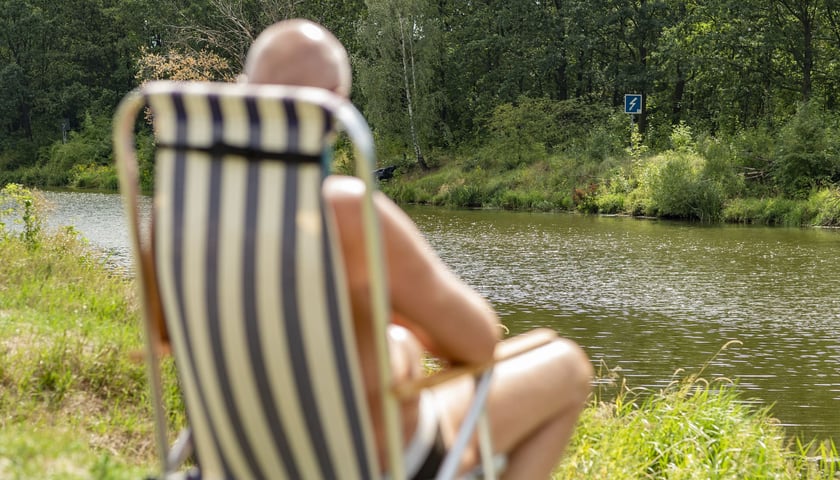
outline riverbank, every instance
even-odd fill
[[[672,127],[669,135],[660,134],[656,147],[649,144],[654,138],[644,138],[637,130],[631,130],[629,147],[624,136],[601,125],[560,148],[549,148],[545,143],[529,143],[524,137],[512,143],[503,135],[491,138],[487,143],[450,151],[428,152],[426,162],[431,168],[423,170],[409,159],[395,160],[394,177],[382,183],[382,189],[399,203],[413,203],[462,208],[487,208],[532,211],[568,211],[691,220],[709,223],[722,222],[790,226],[840,226],[840,163],[828,148],[807,135],[772,135],[758,131],[719,137],[695,134],[687,125],[681,123]],[[815,111],[804,109],[791,119],[792,125],[814,121]],[[350,173],[349,162],[342,163],[339,155],[338,169]],[[387,163],[389,156],[384,152],[381,162]]]
[[[840,188],[832,185],[803,189],[794,196],[784,195],[773,189],[748,180],[731,164],[713,160],[695,152],[668,151],[660,154],[593,164],[582,164],[563,154],[506,169],[494,164],[478,164],[470,157],[456,158],[432,171],[422,171],[413,166],[397,169],[394,177],[381,183],[382,190],[398,203],[435,205],[456,208],[483,208],[528,211],[573,211],[594,214],[691,220],[712,223],[718,222],[783,226],[840,226]]]
[[[544,122],[530,117],[526,106],[521,106],[523,118],[514,125],[506,125],[482,142],[429,150],[421,168],[418,161],[406,155],[403,147],[383,142],[377,145],[381,166],[394,176],[381,181],[382,190],[399,204],[419,204],[460,208],[480,208],[542,212],[569,211],[597,214],[678,219],[714,223],[720,222],[788,226],[840,226],[840,158],[835,153],[838,149],[818,139],[834,139],[833,126],[814,109],[804,108],[789,119],[790,124],[775,134],[757,129],[719,137],[695,133],[683,122],[644,138],[637,130],[626,131],[626,124],[603,123],[555,145],[540,141],[545,130]],[[115,170],[106,148],[98,160],[57,154],[78,141],[84,144],[80,137],[56,148],[56,158],[43,164],[0,172],[3,181],[43,187],[116,191],[118,184]],[[138,132],[138,155],[142,188],[151,189],[153,180],[153,141],[148,129]],[[353,173],[351,146],[343,140],[336,144],[334,170],[340,173]],[[512,131],[521,132],[525,125],[540,135],[508,135]],[[814,128],[810,136],[796,129],[804,124]]]
[[[0,478],[139,478],[153,470],[152,426],[143,366],[130,360],[141,347],[138,306],[132,283],[106,265],[69,228],[50,235],[40,230],[37,209],[30,210],[20,234],[0,229],[0,337],[4,354],[0,378],[3,386],[0,401],[4,429],[0,435]],[[829,444],[799,446],[772,418],[772,410],[747,407],[735,386],[717,383],[708,386],[700,377],[684,378],[657,392],[633,392],[609,371],[601,372],[599,386],[614,381],[623,394],[615,398],[600,389],[584,413],[567,456],[558,467],[555,478],[617,478],[834,478],[835,463],[810,461],[808,457],[837,458],[836,448]],[[185,423],[170,364],[165,371],[170,428],[174,433]],[[27,192],[18,192],[24,200]]]

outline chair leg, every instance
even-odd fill
[[[467,446],[469,441],[475,430],[485,406],[489,393],[492,376],[492,369],[488,369],[476,378],[475,396],[472,405],[463,422],[453,445],[446,457],[437,475],[436,480],[450,480],[455,478],[459,464],[460,459]]]
[[[479,419],[478,430],[478,435],[481,463],[484,473],[485,480],[495,480],[497,476],[496,465],[494,465],[494,458],[492,440],[489,421],[486,408],[482,408],[482,413]]]
[[[471,471],[459,478],[459,480],[494,480],[498,478],[499,474],[503,472],[506,466],[507,458],[505,454],[501,453],[494,455],[493,450],[489,419],[486,408],[482,412],[477,426],[481,461],[480,464]]]
[[[146,321],[147,333],[147,349],[146,358],[150,392],[151,396],[157,451],[161,470],[160,474],[164,476],[169,472],[167,463],[167,425],[166,414],[163,402],[163,389],[159,355],[149,332],[150,327]]]
[[[191,429],[185,428],[179,435],[175,442],[170,449],[167,458],[167,473],[179,470],[193,452],[193,439]]]

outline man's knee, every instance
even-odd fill
[[[558,388],[568,392],[570,388],[586,397],[591,390],[591,384],[594,373],[592,364],[587,354],[576,342],[563,338],[558,338],[546,347],[552,348],[552,368],[557,370],[554,372],[555,378],[563,378],[563,385],[558,385]]]

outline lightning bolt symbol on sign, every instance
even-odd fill
[[[624,112],[628,114],[640,114],[642,110],[642,103],[643,99],[641,94],[625,94]]]

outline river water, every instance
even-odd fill
[[[680,368],[694,374],[706,363],[702,376],[710,380],[721,377],[736,381],[746,400],[761,405],[772,405],[771,413],[792,432],[808,439],[840,438],[840,230],[720,225],[712,226],[617,217],[454,210],[408,206],[406,210],[447,264],[491,301],[513,333],[545,325],[582,344],[598,368],[618,370],[627,379],[628,387],[662,388]],[[48,223],[54,227],[72,224],[93,244],[105,249],[114,262],[129,262],[128,241],[119,195],[45,191],[53,206]],[[739,342],[719,351],[729,341]]]

